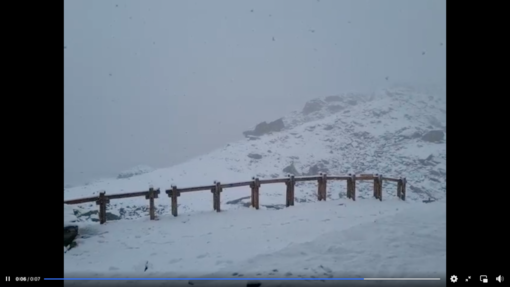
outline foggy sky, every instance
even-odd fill
[[[114,176],[120,171],[139,164],[161,167],[169,166],[242,138],[242,131],[253,128],[258,122],[274,120],[302,107],[307,100],[348,91],[368,91],[398,83],[443,81],[446,77],[446,0],[209,0],[66,0],[64,14],[64,155],[65,183],[77,184],[99,177]]]

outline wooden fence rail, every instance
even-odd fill
[[[373,181],[373,197],[382,201],[382,187],[384,181],[397,182],[397,197],[402,200],[405,200],[406,192],[406,178],[394,178],[384,177],[379,174],[349,174],[346,176],[330,176],[322,173],[317,176],[309,176],[297,177],[289,174],[287,178],[267,179],[261,179],[254,177],[249,181],[225,184],[215,181],[213,185],[183,188],[178,188],[174,185],[165,192],[171,200],[171,212],[173,216],[178,216],[178,198],[182,193],[200,191],[210,191],[213,196],[213,210],[221,212],[221,194],[224,188],[231,188],[236,187],[249,186],[251,190],[251,206],[258,210],[259,208],[259,194],[260,186],[264,184],[285,183],[286,187],[286,207],[294,206],[294,193],[296,182],[317,181],[317,195],[319,201],[325,201],[327,197],[327,182],[331,180],[335,181],[344,180],[347,182],[347,198],[356,201],[356,181]],[[151,188],[146,191],[106,195],[105,191],[100,192],[99,196],[68,200],[64,201],[64,204],[80,204],[88,202],[95,202],[99,207],[99,218],[100,224],[106,223],[106,205],[113,199],[127,198],[144,196],[149,202],[149,213],[151,221],[155,219],[155,208],[154,199],[159,198],[160,190]]]

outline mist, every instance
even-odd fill
[[[351,91],[370,91],[400,83],[429,83],[444,82],[446,78],[446,0],[386,0],[382,1],[364,0],[213,0],[142,0],[66,0],[64,10],[64,184],[77,184],[97,178],[114,176],[120,171],[142,164],[158,168],[173,165],[243,138],[242,131],[253,128],[258,122],[275,120],[294,110],[299,109],[310,99]]]

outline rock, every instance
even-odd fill
[[[106,219],[107,221],[116,220],[120,220],[121,218],[121,217],[112,213],[108,212],[106,212]]]
[[[279,119],[269,123],[265,122],[260,123],[256,126],[254,130],[250,131],[246,131],[242,134],[246,137],[255,136],[259,136],[275,132],[278,132],[284,129],[285,127],[284,123],[282,118]]]
[[[443,141],[444,137],[444,132],[441,130],[431,130],[422,136],[421,139],[424,141],[434,143],[440,143]]]
[[[229,204],[233,205],[237,204],[242,203],[243,200],[246,200],[251,198],[251,196],[244,196],[246,197],[241,197],[241,198],[225,202],[227,203],[225,204]]]
[[[332,130],[334,127],[331,125],[326,125],[324,128],[324,130]]]
[[[247,155],[249,156],[247,157],[258,160],[262,158],[262,155],[254,153],[251,153]]]
[[[78,226],[73,225],[71,226],[65,226],[64,229],[64,247],[70,245],[74,240],[78,234]]]
[[[325,104],[325,102],[324,102],[319,99],[314,99],[316,100],[312,100],[306,103],[302,111],[303,114],[306,115],[316,112],[321,110]]]
[[[284,173],[291,174],[297,176],[301,175],[300,174],[295,167],[293,163],[290,163],[292,164],[286,167],[282,170]]]
[[[436,200],[429,197],[429,199],[427,200],[422,200],[423,203],[430,203],[436,201]]]

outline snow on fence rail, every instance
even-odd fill
[[[251,206],[259,210],[259,190],[261,185],[265,184],[282,183],[286,183],[286,207],[294,206],[294,190],[296,182],[313,181],[317,180],[318,186],[318,201],[326,200],[328,180],[346,180],[347,184],[347,198],[356,201],[356,181],[373,181],[373,196],[382,202],[382,185],[383,181],[397,182],[397,197],[402,200],[405,200],[406,190],[406,178],[394,178],[384,177],[379,174],[362,174],[358,175],[350,174],[346,176],[329,176],[322,173],[317,176],[310,176],[296,177],[290,174],[287,178],[267,179],[261,179],[253,177],[251,181],[223,184],[219,182],[215,181],[213,185],[183,188],[178,188],[175,185],[164,192],[171,198],[171,212],[174,217],[178,215],[177,205],[178,198],[182,193],[209,190],[213,195],[213,210],[220,212],[220,196],[224,188],[247,186],[251,187]],[[106,206],[110,201],[110,199],[115,199],[145,196],[149,201],[149,213],[151,221],[155,219],[155,210],[154,199],[159,197],[160,190],[151,188],[147,191],[107,195],[105,191],[100,192],[99,196],[68,200],[64,201],[64,204],[78,204],[95,201],[99,208],[99,220],[101,225],[106,222]]]

